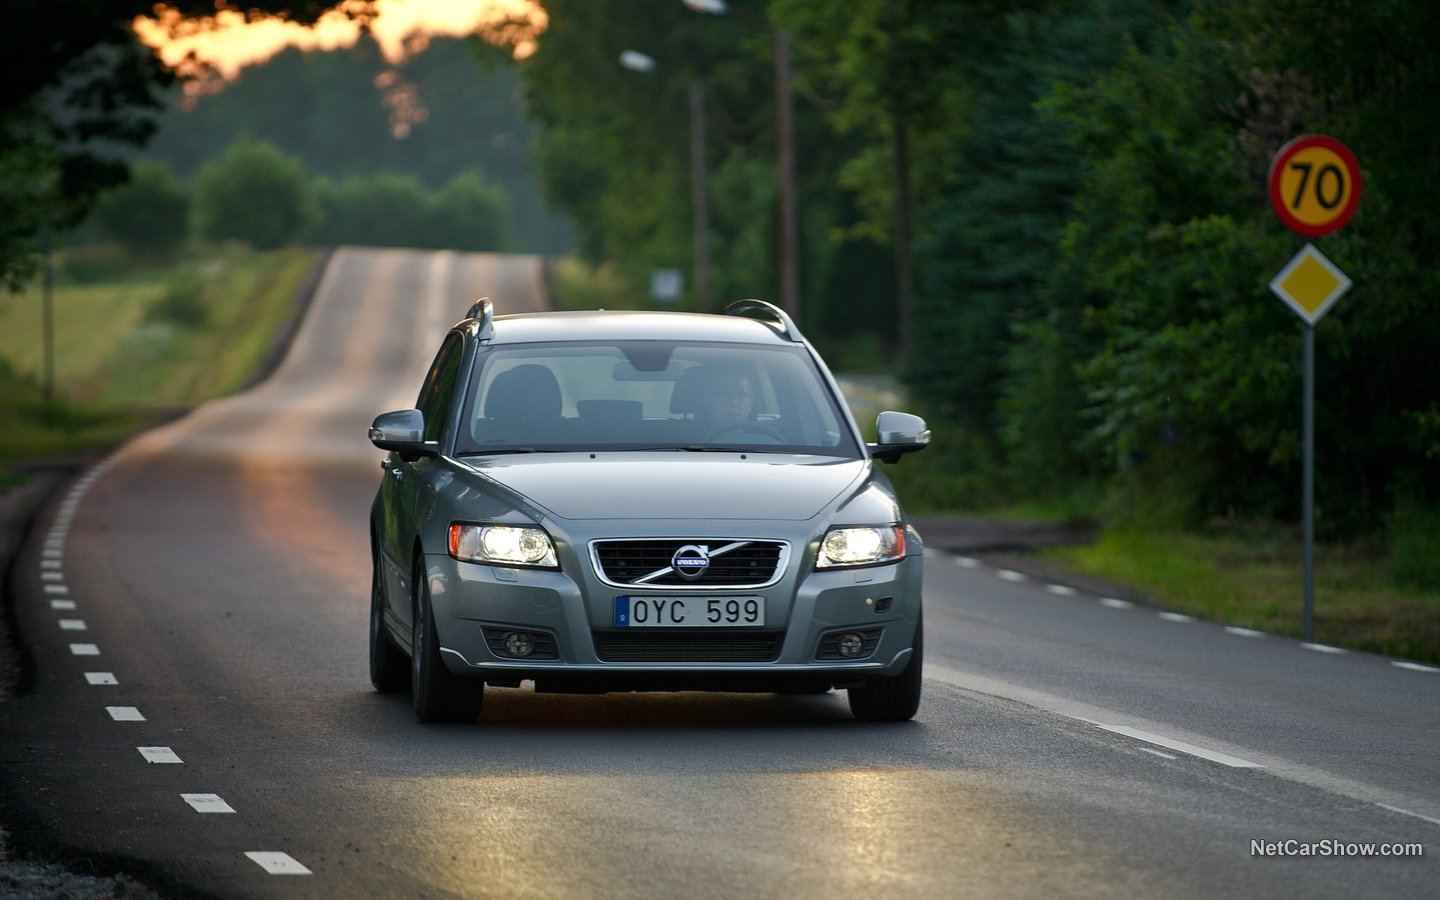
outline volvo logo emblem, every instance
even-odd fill
[[[708,546],[691,544],[680,547],[672,556],[671,563],[674,570],[681,578],[692,581],[700,578],[708,568],[710,561]]]

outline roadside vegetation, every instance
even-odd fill
[[[386,64],[371,41],[336,54],[286,53],[183,109],[159,72],[119,67],[107,84],[129,100],[101,105],[68,93],[67,44],[15,33],[10,47],[25,78],[0,114],[10,136],[0,153],[0,278],[33,293],[0,300],[0,411],[21,429],[3,451],[17,456],[80,443],[103,444],[163,406],[182,406],[216,389],[180,359],[220,352],[199,336],[220,326],[219,285],[246,283],[211,269],[229,256],[179,248],[239,241],[257,248],[338,242],[575,254],[546,268],[549,286],[563,306],[644,309],[654,269],[682,268],[694,307],[690,88],[703,81],[713,298],[778,298],[775,28],[791,38],[801,327],[839,372],[900,383],[936,437],[926,454],[889,469],[911,510],[1086,519],[1102,536],[1094,546],[1060,553],[1066,563],[1130,585],[1170,607],[1287,634],[1298,631],[1301,324],[1265,285],[1303,244],[1266,203],[1266,171],[1282,144],[1307,132],[1334,135],[1357,155],[1364,193],[1353,221],[1317,244],[1355,285],[1317,327],[1317,637],[1326,642],[1440,660],[1440,367],[1433,362],[1440,317],[1440,222],[1418,198],[1440,195],[1433,136],[1440,125],[1440,11],[1413,0],[1101,0],[993,2],[886,0],[749,0],[722,18],[669,2],[637,15],[630,0],[544,0],[549,19],[537,53],[511,65],[475,42],[441,41],[404,71],[430,109],[403,141],[373,85]],[[38,336],[34,267],[64,235],[94,244],[63,253],[64,323],[95,322],[60,361],[57,401],[39,405]],[[126,188],[112,157],[90,157],[71,130],[143,144],[126,105],[157,108],[157,132]],[[658,68],[644,75],[615,63],[624,48],[652,52]],[[266,0],[256,7],[311,21],[322,6]],[[107,42],[124,41],[102,10],[89,12]]]
[[[296,295],[317,254],[297,248],[255,253],[236,246],[196,250],[163,264],[134,262],[111,246],[94,246],[57,255],[54,292],[54,390],[48,402],[44,394],[43,285],[38,278],[19,293],[0,296],[0,416],[6,423],[6,439],[0,443],[0,462],[17,462],[102,450],[142,428],[242,386],[256,371],[283,324],[296,313]]]

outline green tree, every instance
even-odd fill
[[[508,216],[508,198],[504,192],[476,171],[467,171],[455,176],[433,198],[431,210],[432,225],[431,240],[435,246],[459,250],[486,251],[501,251],[507,246]]]
[[[151,0],[114,0],[56,5],[18,0],[3,0],[0,7],[6,27],[0,30],[0,57],[6,61],[6,77],[0,80],[0,222],[0,281],[17,290],[38,268],[40,256],[56,244],[62,234],[84,218],[102,192],[125,181],[129,168],[114,148],[142,146],[154,130],[154,114],[164,102],[173,76],[148,48],[140,46],[130,26],[135,17],[153,13]],[[250,0],[245,5],[246,15],[284,14],[297,21],[312,22],[332,4],[276,0]],[[209,0],[175,0],[168,5],[187,15],[212,15],[217,5]]]
[[[319,217],[319,210],[314,188],[302,164],[269,144],[242,137],[231,145],[221,159],[202,168],[196,180],[194,202],[195,226],[200,236],[213,240],[241,240],[259,249],[271,249],[287,245],[299,239]]]
[[[352,176],[336,182],[323,182],[318,191],[321,209],[318,227],[310,235],[310,241],[326,244],[348,244],[401,247],[431,247],[431,196],[419,179],[412,175],[382,171],[370,176]]]
[[[105,235],[140,256],[156,257],[171,254],[181,246],[188,232],[189,198],[183,187],[167,165],[142,159],[132,166],[130,180],[101,198],[92,217]]]

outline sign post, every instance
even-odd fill
[[[1339,229],[1353,216],[1361,194],[1361,177],[1355,157],[1341,142],[1325,135],[1307,135],[1288,142],[1273,158],[1268,178],[1271,203],[1284,224],[1306,237],[1320,237]],[[1316,323],[1351,286],[1350,279],[1309,242],[1271,281],[1268,287],[1301,317],[1304,328],[1302,450],[1302,479],[1304,640],[1313,641],[1314,531],[1314,331]]]

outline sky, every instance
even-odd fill
[[[142,42],[154,48],[166,64],[191,80],[186,89],[193,94],[216,90],[246,66],[261,64],[289,46],[307,50],[333,50],[353,46],[366,26],[392,66],[400,66],[409,56],[422,51],[432,37],[460,37],[476,34],[498,46],[508,47],[517,60],[535,53],[538,37],[548,25],[548,15],[535,0],[374,0],[370,3],[342,2],[311,27],[276,18],[247,22],[241,13],[227,10],[203,19],[185,19],[174,10],[160,5],[154,17],[136,17],[133,27]]]

